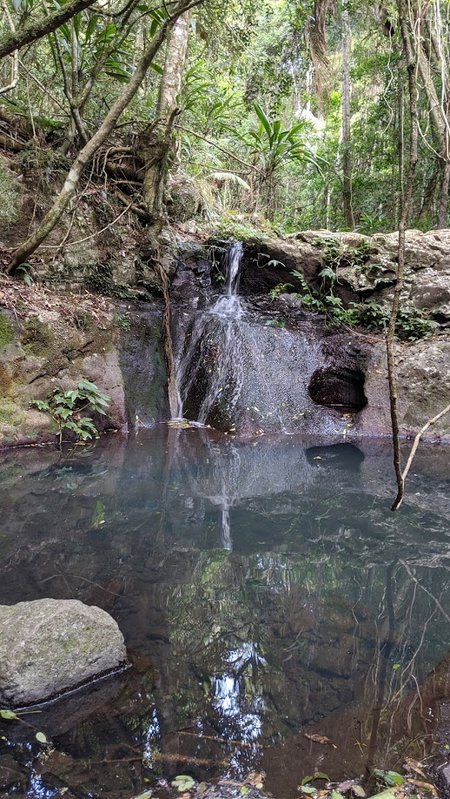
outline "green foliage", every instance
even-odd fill
[[[195,780],[189,775],[179,775],[173,779],[171,784],[178,792],[183,793],[192,789],[195,785]]]
[[[374,769],[374,775],[377,779],[379,781],[389,787],[399,786],[404,784],[406,778],[397,772],[389,770],[385,771],[384,770]]]
[[[77,385],[75,389],[64,391],[56,389],[44,400],[33,400],[30,405],[38,410],[48,414],[57,425],[60,447],[62,442],[64,431],[70,431],[78,441],[86,442],[98,437],[98,432],[91,417],[81,416],[86,410],[104,415],[111,400],[97,388],[95,383],[82,379]]]
[[[389,308],[372,301],[361,303],[351,303],[346,308],[341,299],[333,294],[333,287],[336,281],[336,273],[326,266],[320,274],[323,279],[321,292],[314,291],[302,273],[296,270],[292,270],[292,274],[297,280],[301,289],[290,293],[301,301],[302,307],[325,315],[331,324],[343,324],[351,327],[360,326],[372,331],[384,332],[389,322]],[[411,342],[418,340],[434,332],[438,324],[413,307],[400,309],[397,317],[396,334],[399,339]],[[290,283],[276,285],[271,291],[269,295],[272,301],[290,288]],[[324,282],[325,278],[328,283],[328,288]]]
[[[34,284],[34,280],[30,270],[32,265],[26,262],[19,265],[16,270],[15,273],[16,278],[22,281],[26,286],[30,287]]]
[[[272,301],[276,299],[280,294],[289,292],[289,289],[293,288],[293,284],[289,283],[281,283],[270,289],[269,296]]]
[[[438,326],[436,322],[428,318],[422,313],[414,307],[407,307],[399,310],[397,318],[396,329],[397,336],[401,339],[412,342],[425,337],[433,333]]]

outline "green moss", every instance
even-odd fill
[[[22,410],[9,398],[5,397],[0,399],[0,424],[5,424],[16,427],[22,424],[25,420],[25,416]]]
[[[44,356],[48,354],[50,348],[54,338],[52,330],[35,315],[26,320],[23,326],[21,336],[21,343],[25,350],[33,355],[40,356]]]
[[[0,351],[13,340],[14,335],[14,331],[13,326],[9,318],[5,314],[0,313]]]
[[[2,197],[2,201],[0,205],[0,222],[5,223],[9,223],[14,222],[17,217],[17,211],[18,189],[17,176],[0,160],[0,193]]]

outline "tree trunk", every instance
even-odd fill
[[[396,376],[395,365],[395,329],[404,279],[405,261],[405,236],[411,210],[413,189],[416,166],[418,158],[417,80],[417,44],[414,35],[415,26],[411,31],[408,26],[409,20],[407,5],[408,0],[397,0],[400,26],[408,78],[410,125],[409,155],[408,170],[404,192],[402,199],[399,229],[398,261],[395,288],[388,328],[386,336],[387,363],[393,448],[393,460],[397,486],[397,494],[391,509],[396,511],[402,500],[404,492],[404,481],[401,465],[401,454],[400,450]]]
[[[143,195],[154,230],[154,234],[158,235],[165,221],[164,206],[164,194],[166,186],[168,163],[172,147],[173,124],[177,111],[178,96],[181,90],[188,43],[192,12],[188,11],[179,17],[168,36],[165,59],[164,69],[160,84],[155,124],[145,134],[143,156],[145,164]]]
[[[81,150],[73,163],[62,188],[56,200],[36,230],[16,251],[7,271],[11,273],[32,254],[56,225],[75,193],[81,176],[88,163],[113,130],[120,116],[135,95],[145,76],[147,70],[179,15],[183,13],[188,5],[184,0],[180,0],[171,17],[165,21],[151,41],[130,80],[112,106],[98,130]]]
[[[350,106],[351,94],[350,72],[351,38],[347,0],[342,0],[342,156],[343,178],[343,207],[345,226],[350,229],[354,228],[355,224],[352,202],[352,162],[351,139],[351,110]]]
[[[447,126],[444,137],[444,142],[442,154],[443,158],[442,176],[440,188],[438,213],[437,224],[437,228],[445,228],[447,225],[448,207],[450,180],[450,140],[449,131]],[[449,118],[450,102],[447,102],[447,119]]]

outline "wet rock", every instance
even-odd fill
[[[332,291],[345,303],[368,301],[388,307],[394,287],[398,247],[398,233],[369,237],[361,234],[308,231],[286,239],[245,240],[240,279],[240,291],[244,313],[229,327],[233,366],[214,392],[217,398],[206,421],[216,428],[248,436],[277,432],[335,435],[390,435],[391,427],[384,335],[361,329],[331,329],[324,317],[305,308],[301,300],[306,280],[313,291],[324,290],[321,272],[331,256],[336,278]],[[402,310],[416,307],[441,325],[436,333],[413,343],[396,343],[399,394],[398,407],[401,435],[411,436],[443,409],[450,392],[450,344],[444,329],[450,314],[449,269],[450,231],[423,232],[412,230],[407,233],[405,286],[401,303]],[[195,264],[185,263],[174,291],[175,349],[178,358],[191,333],[194,318],[210,305],[223,285],[217,281],[215,267],[200,277]],[[184,409],[186,417],[198,420],[201,405],[223,363],[223,340],[209,326],[194,359],[196,374],[190,382]],[[444,417],[425,434],[432,440],[446,440],[450,435],[449,417]]]
[[[328,407],[341,409],[342,411],[355,412],[360,411],[368,402],[364,394],[364,385],[365,375],[359,370],[329,367],[316,370],[312,376],[309,386],[309,394],[315,403]]]
[[[42,702],[116,669],[126,661],[126,652],[123,637],[115,621],[100,608],[85,605],[77,600],[42,599],[9,606],[0,606],[0,625],[2,632],[0,640],[0,700],[4,705],[19,706]]]

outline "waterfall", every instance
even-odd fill
[[[225,280],[223,292],[209,308],[193,312],[188,324],[184,346],[177,360],[176,377],[179,397],[178,418],[187,417],[202,424],[210,424],[224,430],[232,425],[232,413],[241,392],[243,376],[241,322],[244,312],[244,308],[238,293],[243,247],[241,242],[233,242],[229,247],[225,261]]]

